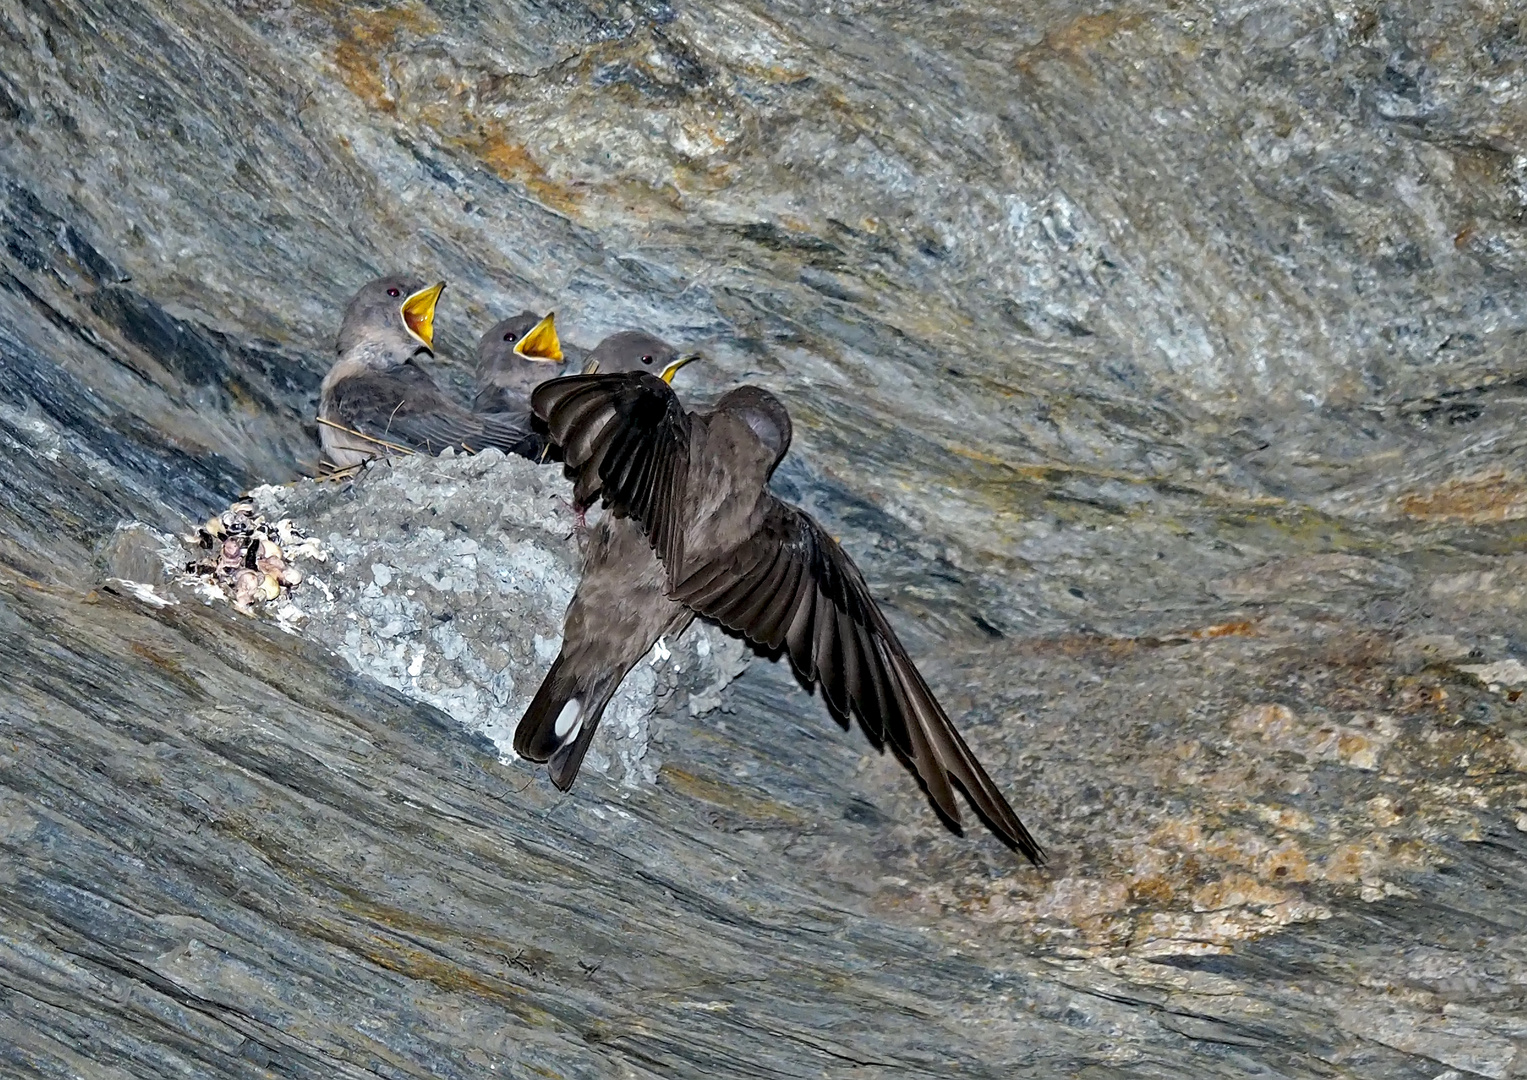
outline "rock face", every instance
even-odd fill
[[[1527,239],[1527,28],[1507,3],[1257,5],[478,4],[0,2],[0,845],[0,1062],[24,1076],[812,1075],[1505,1077],[1522,1074],[1527,779],[1523,274]],[[722,636],[697,636],[632,692],[656,714],[610,726],[609,763],[564,796],[486,739],[531,691],[577,561],[552,503],[557,477],[488,455],[378,469],[348,493],[302,485],[261,496],[335,538],[335,600],[299,635],[157,584],[171,541],[245,491],[312,471],[315,397],[343,299],[370,275],[393,269],[448,278],[433,373],[463,390],[477,333],[506,312],[551,308],[576,343],[637,322],[709,357],[680,377],[699,402],[746,377],[779,392],[797,421],[797,443],[775,483],[839,534],[968,740],[1055,858],[1045,872],[1024,868],[977,824],[951,835],[903,768],[833,722],[779,665],[756,660],[730,687]],[[524,593],[497,583],[544,557],[545,579]]]

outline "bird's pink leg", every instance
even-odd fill
[[[555,499],[575,515],[573,530],[570,536],[576,536],[581,540],[586,536],[588,527],[586,521],[587,507],[578,505],[577,503],[569,501],[557,495]]]

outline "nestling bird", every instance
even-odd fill
[[[388,276],[372,281],[360,289],[347,306],[336,346],[337,358],[321,385],[319,415],[320,438],[328,460],[338,468],[348,468],[373,457],[402,452],[438,453],[449,446],[476,451],[492,445],[508,452],[528,434],[528,427],[505,415],[473,413],[443,393],[428,373],[413,362],[419,354],[431,354],[435,310],[445,282],[429,286],[402,276]]]
[[[477,390],[471,410],[480,415],[497,414],[524,428],[527,434],[514,448],[515,452],[533,460],[541,459],[545,446],[544,437],[533,429],[529,395],[538,384],[580,369],[572,363],[565,363],[564,348],[556,333],[554,312],[541,317],[530,311],[502,320],[484,333],[479,342],[476,375]]]
[[[664,372],[677,361],[689,362],[699,354],[680,355],[677,349],[649,332],[628,329],[609,335],[587,354],[558,340],[554,328],[554,314],[541,318],[528,310],[504,320],[485,333],[479,343],[479,360],[476,375],[477,393],[473,403],[474,413],[505,413],[531,425],[530,395],[536,386],[555,377],[577,373],[640,371]],[[516,449],[525,456],[539,460],[547,446],[541,432],[533,431]],[[548,361],[563,361],[560,367],[553,367]]]
[[[584,359],[582,370],[584,374],[599,373],[609,374],[632,371],[647,371],[660,374],[676,361],[698,359],[698,354],[691,353],[683,356],[671,345],[651,333],[638,330],[625,330],[607,336]]]
[[[543,384],[532,393],[532,403],[575,481],[575,501],[584,506],[601,497],[609,512],[594,529],[582,580],[566,618],[563,648],[515,731],[515,750],[524,758],[549,762],[550,777],[564,791],[572,784],[606,704],[624,676],[662,634],[680,633],[696,615],[705,616],[771,650],[783,650],[803,680],[820,683],[829,705],[841,717],[853,713],[877,747],[889,740],[916,772],[939,810],[956,826],[960,819],[951,783],[957,784],[995,833],[1038,865],[1045,855],[945,714],[875,602],[854,562],[810,515],[774,496],[766,485],[791,442],[792,424],[783,403],[761,387],[745,385],[728,392],[710,411],[686,412],[666,380],[642,372],[572,376]]]

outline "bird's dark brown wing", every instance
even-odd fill
[[[786,647],[797,671],[808,681],[819,681],[829,702],[841,715],[853,711],[877,744],[889,737],[910,761],[942,812],[957,823],[960,817],[950,783],[951,776],[995,830],[1037,864],[1045,859],[1042,851],[953,726],[870,595],[857,566],[809,515],[763,492],[761,524],[750,540],[674,581],[676,568],[684,566],[681,514],[687,479],[691,422],[669,386],[648,373],[636,372],[563,378],[540,385],[531,400],[575,476],[575,498],[584,506],[600,495],[615,514],[627,514],[640,523],[669,574],[672,598],[769,648]]]
[[[408,364],[382,372],[360,375],[340,381],[331,391],[336,421],[369,437],[433,455],[449,447],[479,451],[492,446],[510,453],[530,432],[528,416],[508,414],[479,414],[469,411],[443,394],[426,373]]]
[[[687,479],[691,425],[689,417],[669,385],[646,371],[572,376],[543,383],[532,393],[532,408],[547,424],[551,441],[563,448],[564,461],[575,477],[575,500],[585,507],[601,496],[612,512],[639,521],[659,558],[669,567],[682,564],[682,531],[680,519]]]
[[[671,590],[674,599],[771,649],[785,647],[796,670],[805,680],[819,682],[830,704],[842,716],[852,710],[877,744],[889,738],[912,764],[942,812],[957,824],[959,815],[949,781],[953,778],[992,827],[1037,865],[1044,861],[1044,853],[956,730],[869,593],[860,572],[840,546],[808,514],[765,493],[762,525],[750,540],[724,556],[691,572]]]

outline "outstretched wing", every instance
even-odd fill
[[[773,650],[784,645],[797,672],[808,681],[819,681],[830,704],[841,716],[853,711],[877,745],[888,737],[911,763],[941,811],[957,824],[960,815],[949,782],[955,780],[990,826],[1037,865],[1044,861],[1044,853],[956,730],[869,593],[860,571],[839,545],[806,513],[767,494],[762,525],[745,544],[688,574],[672,591],[674,599]]]
[[[575,475],[575,499],[585,507],[600,495],[613,512],[639,521],[670,576],[672,598],[773,650],[785,646],[797,671],[808,681],[820,682],[830,705],[842,715],[853,711],[877,744],[889,737],[911,763],[942,812],[954,822],[960,821],[951,778],[997,832],[1037,865],[1045,855],[942,710],[870,594],[856,565],[808,514],[764,493],[761,523],[748,541],[695,569],[685,568],[680,515],[687,482],[691,422],[669,386],[646,372],[566,377],[542,384],[532,394],[532,404]]]
[[[433,455],[449,447],[479,451],[492,446],[509,453],[531,433],[527,415],[472,413],[442,393],[426,373],[408,364],[386,371],[343,379],[333,387],[332,398],[334,420],[373,439]]]
[[[645,372],[568,376],[543,383],[532,393],[532,408],[546,422],[551,441],[562,448],[564,461],[575,477],[575,502],[586,507],[600,496],[613,513],[632,518],[642,526],[657,555],[669,568],[682,564],[682,525],[680,518],[687,481],[691,422],[672,389],[662,379]]]

